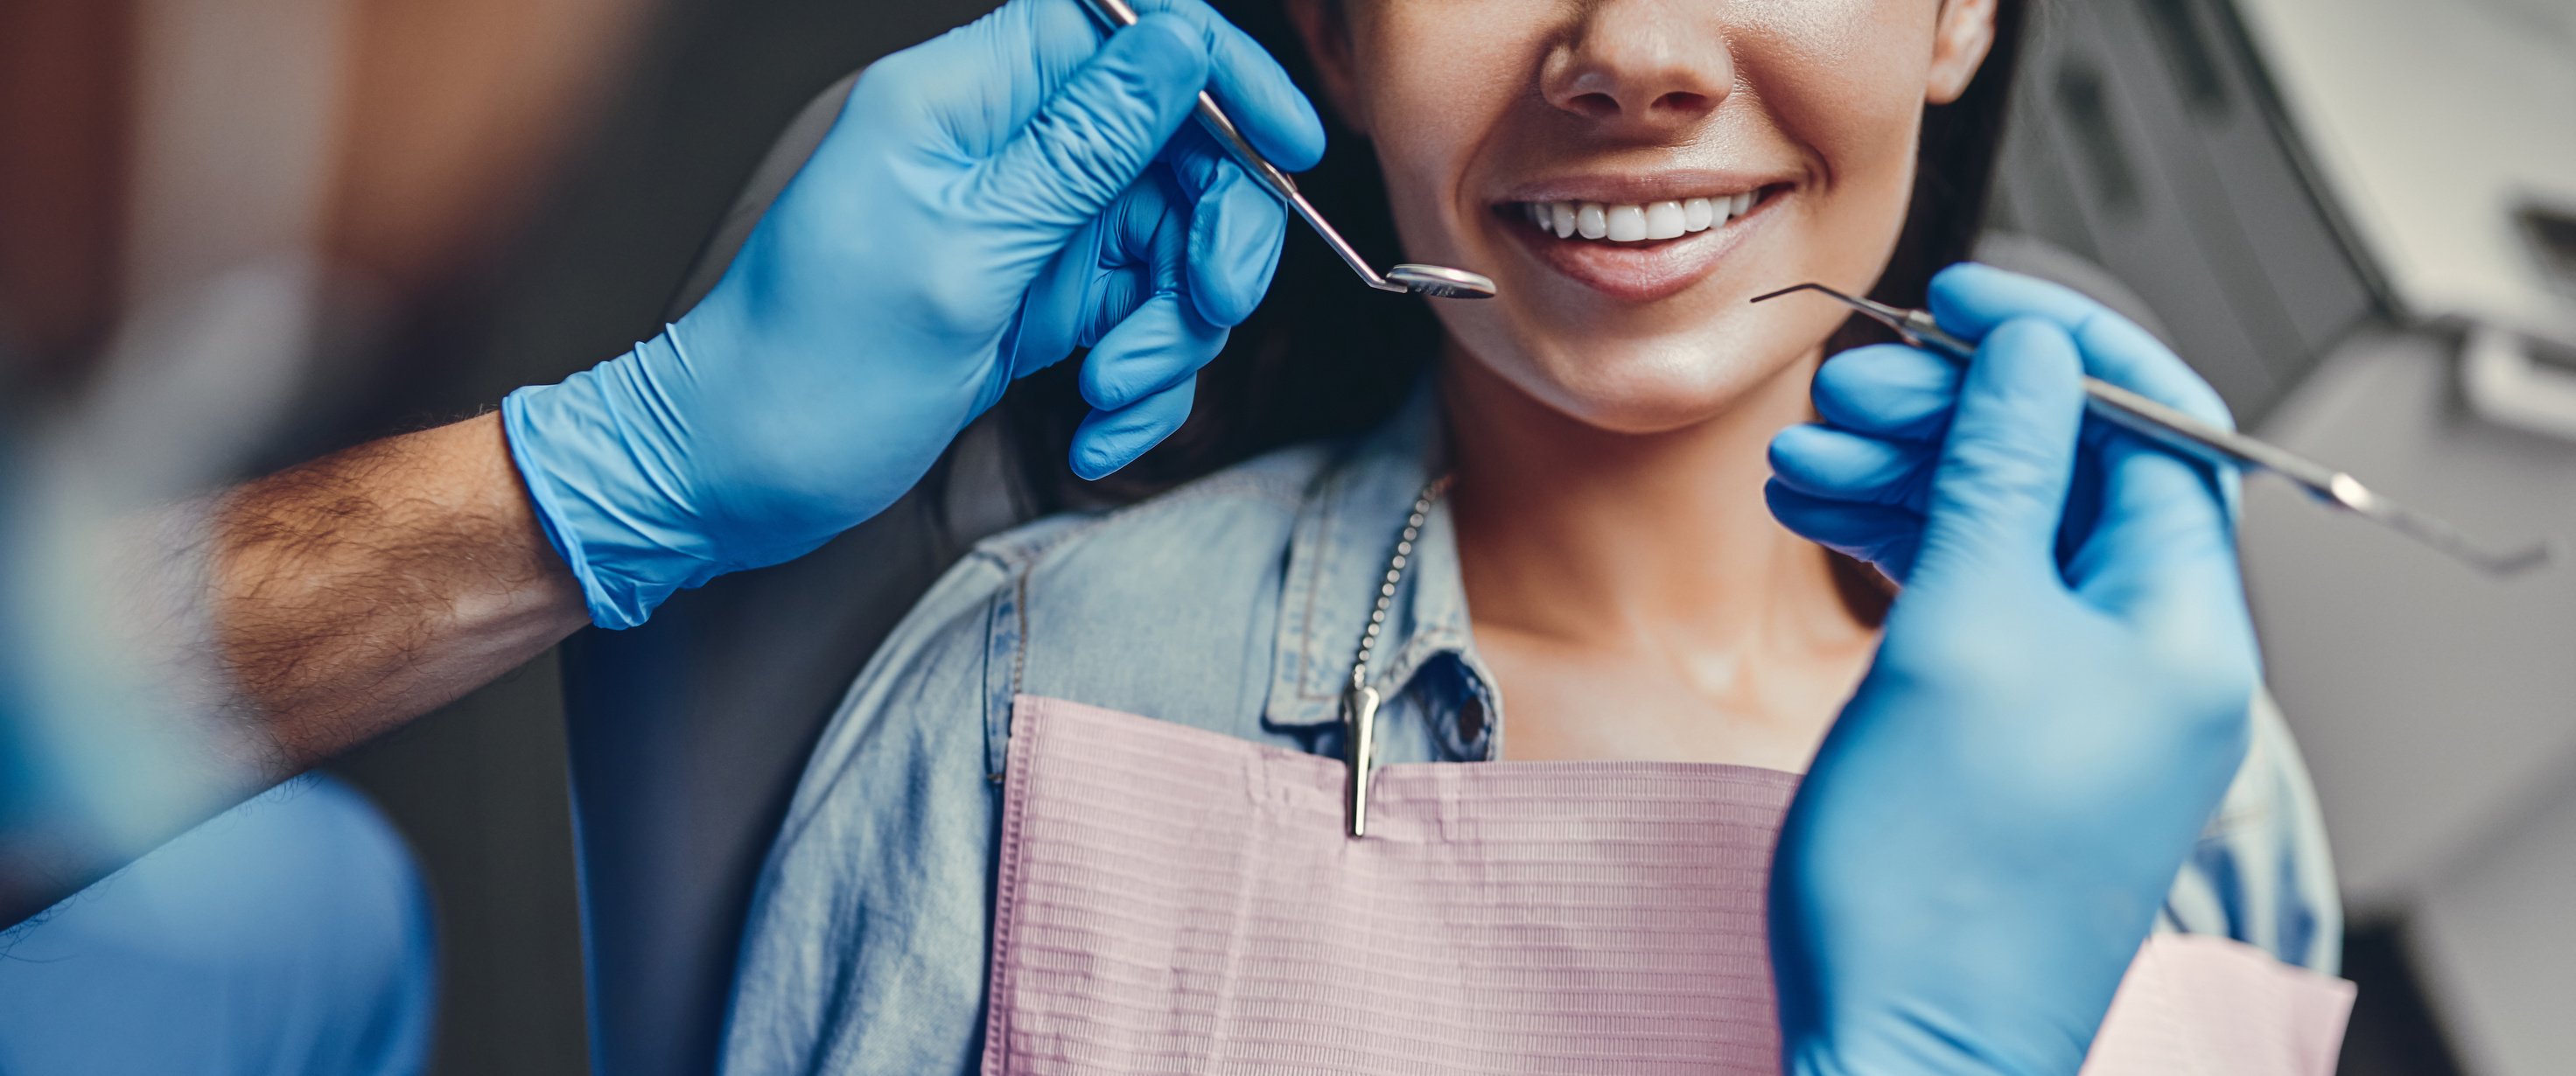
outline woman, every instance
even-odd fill
[[[965,1072],[980,1051],[1015,697],[1048,696],[1322,755],[1346,751],[1344,699],[1354,674],[1382,700],[1375,743],[1380,763],[1569,760],[1716,763],[1787,775],[1801,770],[1869,661],[1887,594],[1868,570],[1789,534],[1765,510],[1766,443],[1811,414],[1807,385],[1844,324],[1830,304],[1745,300],[1800,280],[1917,303],[1932,269],[1966,255],[1990,167],[2020,12],[2009,0],[1858,0],[1813,4],[1374,0],[1289,0],[1273,51],[1309,57],[1310,78],[1348,129],[1313,185],[1336,217],[1419,261],[1476,268],[1497,280],[1498,299],[1433,305],[1367,294],[1297,241],[1270,303],[1211,374],[1197,421],[1153,460],[1148,483],[1189,482],[1119,511],[1059,515],[985,543],[926,596],[864,671],[814,756],[755,896],[727,1038],[732,1071]],[[2228,805],[2166,905],[2163,928],[2248,939],[2293,964],[2326,965],[2337,943],[2330,874],[2306,783],[2277,718],[2266,711]],[[1082,408],[1063,377],[1017,399],[1024,427],[1061,434]],[[1088,385],[1091,405],[1123,404],[1114,386]],[[1030,453],[1052,472],[1062,450]]]

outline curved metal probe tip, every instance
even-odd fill
[[[1496,287],[1490,279],[1480,274],[1460,269],[1432,265],[1407,263],[1393,266],[1384,276],[1389,281],[1403,285],[1405,290],[1436,298],[1467,299],[1491,298],[1496,294]]]
[[[1821,283],[1805,282],[1753,297],[1748,303],[1758,303],[1795,293],[1812,291],[1834,299],[1895,331],[1910,343],[1916,343],[1918,333],[1928,331],[1928,320],[1920,326],[1906,316],[1911,312],[1863,297],[1848,294]]]
[[[1753,297],[1747,302],[1756,303],[1803,291],[1816,291],[1847,302],[1854,298],[1821,283],[1804,282]]]

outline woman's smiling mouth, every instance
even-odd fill
[[[1567,198],[1502,202],[1493,207],[1501,226],[1546,266],[1616,300],[1643,303],[1676,294],[1705,276],[1792,186],[1778,182],[1742,190],[1630,202],[1609,202]]]

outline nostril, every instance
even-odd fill
[[[1607,93],[1593,92],[1576,95],[1566,100],[1564,108],[1590,119],[1604,119],[1614,117],[1621,111],[1619,103],[1615,97]]]
[[[1663,94],[1653,101],[1651,111],[1674,113],[1697,113],[1707,111],[1715,107],[1716,101],[1708,95],[1694,92],[1675,91]]]

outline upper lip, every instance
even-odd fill
[[[1743,170],[1717,169],[1709,170],[1674,170],[1646,173],[1630,172],[1575,174],[1525,182],[1508,190],[1497,203],[1584,201],[1611,204],[1635,204],[1732,195],[1790,181],[1795,177]]]

